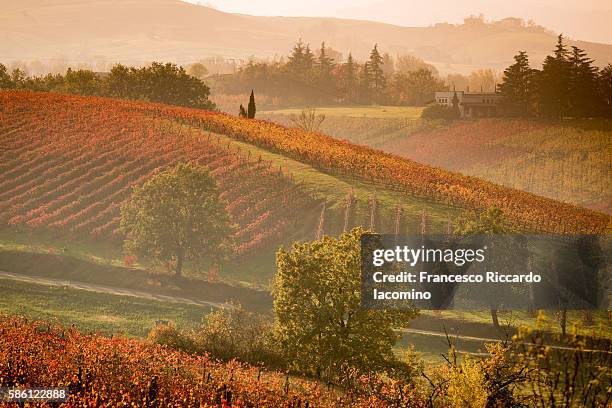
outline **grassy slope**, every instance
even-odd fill
[[[388,119],[392,118],[413,119],[419,119],[423,110],[423,107],[401,106],[334,106],[326,107],[324,106],[315,108],[317,114],[333,117],[370,118],[379,118]],[[288,109],[283,109],[258,112],[258,115],[268,116],[275,115],[299,115],[302,109],[300,108],[290,108]]]
[[[508,119],[488,119],[477,121],[462,121],[451,124],[448,128],[414,133],[408,137],[387,142],[382,146],[383,150],[428,163],[482,178],[507,186],[610,213],[612,209],[612,179],[609,172],[612,167],[612,120],[576,120],[557,123]]]
[[[97,293],[57,286],[48,286],[0,279],[0,313],[23,315],[33,319],[55,320],[65,326],[75,325],[82,331],[109,334],[121,332],[129,336],[145,337],[158,319],[167,320],[186,328],[195,328],[202,320],[203,315],[211,310],[209,308],[186,304],[167,303],[131,297]]]
[[[378,148],[393,140],[401,139],[413,133],[436,129],[445,126],[444,121],[424,121],[411,115],[405,116],[400,115],[384,117],[370,116],[363,117],[351,116],[327,115],[320,126],[319,131],[325,134],[354,143]],[[289,127],[294,126],[291,114],[281,114],[282,111],[269,111],[271,112],[258,113],[258,117]],[[315,111],[320,114],[319,107]]]

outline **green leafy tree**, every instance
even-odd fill
[[[148,67],[144,67],[136,71],[136,82],[141,94],[142,99],[175,105],[195,107],[205,109],[213,109],[214,105],[208,98],[210,94],[210,89],[199,79],[187,74],[184,68],[172,63],[162,63],[154,62]]]
[[[1,64],[0,65],[0,89],[12,89],[14,86],[11,76],[8,71],[5,65]]]
[[[176,262],[176,277],[180,277],[185,260],[193,260],[205,258],[213,262],[220,262],[231,247],[231,235],[234,229],[223,203],[220,199],[217,187],[207,169],[190,163],[184,163],[156,175],[141,186],[134,187],[131,200],[122,206],[121,228],[126,236],[125,245],[126,250],[162,262]]]
[[[502,211],[496,207],[492,207],[481,213],[477,213],[472,211],[463,213],[457,221],[454,227],[454,233],[460,235],[485,234],[506,234],[511,232],[511,230],[504,221]],[[496,328],[500,328],[497,310],[493,304],[490,310],[493,324]],[[495,259],[503,259],[504,253],[511,254],[506,248],[498,248],[498,254]],[[491,252],[491,247],[488,252]]]
[[[273,287],[276,335],[288,360],[296,370],[320,376],[325,375],[329,381],[341,378],[346,369],[352,368],[365,372],[384,369],[398,363],[392,349],[398,337],[393,328],[404,327],[416,315],[416,311],[405,311],[365,310],[360,307],[360,279],[361,257],[360,240],[365,231],[361,228],[356,228],[336,238],[327,237],[308,243],[294,243],[290,252],[280,249],[277,254],[277,271]]]
[[[101,86],[101,82],[97,75],[93,71],[87,70],[73,70],[69,67],[64,78],[64,82],[61,91],[72,94],[85,95],[93,95],[100,94]]]
[[[130,68],[121,64],[117,64],[112,67],[108,75],[105,79],[105,84],[106,94],[110,96],[120,98],[137,99],[140,97],[139,84],[137,84],[136,74],[137,70],[134,68]]]
[[[421,114],[421,118],[426,119],[445,119],[450,120],[457,119],[459,116],[458,107],[456,110],[453,106],[441,105],[435,103],[429,105],[424,108]]]
[[[255,101],[254,92],[253,89],[250,95],[249,101],[247,109],[247,116],[250,120],[255,118],[256,110],[256,106]]]
[[[534,70],[530,68],[528,56],[525,51],[520,51],[514,57],[515,63],[508,67],[504,72],[502,82],[499,86],[499,91],[503,98],[504,108],[507,114],[519,116],[529,116],[534,114],[535,86],[534,80],[535,76]]]
[[[247,112],[242,104],[240,104],[239,111],[239,117],[246,118],[247,118]]]
[[[199,62],[195,63],[188,66],[187,73],[192,76],[202,80],[203,79],[209,74],[209,72],[205,65]]]
[[[405,105],[413,105],[422,106],[435,99],[435,92],[445,88],[445,84],[440,80],[429,70],[420,68],[415,71],[405,72],[399,72],[393,76],[388,86],[389,99],[398,104]]]

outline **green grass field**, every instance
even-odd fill
[[[330,107],[313,107],[317,114],[323,114],[327,116],[331,116],[350,117],[355,118],[359,117],[374,118],[392,118],[419,119],[424,108],[423,107],[403,106],[332,106]],[[270,110],[258,112],[258,115],[283,115],[300,114],[303,108],[291,108],[289,109]]]
[[[154,327],[156,320],[168,320],[178,326],[186,328],[196,328],[201,322],[203,316],[211,310],[209,308],[186,304],[168,303],[131,297],[98,293],[59,286],[50,286],[0,279],[0,313],[24,315],[32,319],[54,321],[66,326],[75,324],[79,330],[86,332],[100,332],[107,335],[119,333],[135,337],[146,337],[150,329]]]
[[[517,310],[513,311],[498,311],[499,322],[502,327],[507,326],[515,327],[524,326],[534,329],[540,324],[540,329],[550,332],[557,333],[561,332],[557,313],[554,311],[542,311],[542,315],[543,319],[538,323],[538,317],[530,314],[523,310]],[[606,311],[595,311],[591,313],[592,322],[585,322],[585,313],[582,311],[571,310],[567,312],[567,331],[576,330],[576,333],[583,335],[592,335],[594,332],[608,338],[612,338],[612,331],[611,318]],[[422,311],[421,314],[426,317],[433,317],[438,319],[461,322],[478,323],[488,325],[492,324],[490,312],[488,310],[480,311],[466,311],[447,310],[443,311]]]

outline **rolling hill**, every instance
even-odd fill
[[[325,114],[325,119],[319,129],[322,133],[357,144],[369,146],[422,163],[486,180],[491,182],[610,214],[612,210],[611,182],[610,169],[612,165],[612,121],[605,119],[568,119],[560,121],[510,118],[485,118],[448,122],[437,120],[422,120],[397,107],[380,106],[351,109],[347,107],[317,108],[317,114]],[[261,112],[260,117],[285,126],[294,126],[291,118],[298,109]]]
[[[460,121],[434,129],[424,129],[383,143],[378,147],[385,151],[435,166],[477,177],[510,187],[612,214],[612,179],[609,174],[612,163],[612,123],[608,120],[568,120],[560,122],[496,118],[473,121]]]
[[[231,213],[241,227],[237,237],[242,249],[246,251],[268,241],[278,244],[277,239],[310,238],[319,230],[333,234],[353,225],[367,225],[379,231],[394,231],[400,221],[393,215],[406,206],[413,217],[426,208],[441,222],[461,208],[484,208],[496,206],[503,210],[507,218],[521,228],[553,232],[602,232],[609,222],[607,215],[429,166],[323,135],[287,128],[265,121],[243,119],[220,113],[141,102],[34,92],[0,91],[0,137],[2,158],[0,184],[0,221],[13,227],[39,228],[104,237],[119,236],[119,205],[129,197],[131,186],[142,182],[152,174],[180,161],[191,160],[210,167]]]
[[[434,64],[443,72],[468,72],[474,69],[488,67],[498,70],[505,68],[518,50],[526,50],[536,66],[551,50],[555,41],[555,34],[537,26],[523,26],[510,19],[491,24],[473,23],[460,25],[438,24],[432,27],[405,27],[367,21],[332,18],[280,17],[266,17],[232,14],[175,0],[65,0],[52,2],[43,0],[8,0],[3,2],[0,17],[0,52],[3,62],[62,59],[71,63],[107,61],[135,64],[159,60],[187,63],[212,55],[245,59],[252,55],[270,57],[287,54],[293,44],[300,38],[314,45],[326,41],[328,45],[344,53],[351,51],[358,58],[365,58],[375,42],[384,50],[393,53],[412,53]],[[612,62],[612,45],[578,41],[568,41],[568,45],[576,45],[587,50],[588,54],[600,65]]]
[[[118,107],[108,100],[83,99],[49,94],[4,93],[0,124],[2,139],[2,176],[0,180],[0,217],[3,224],[31,229],[44,228],[55,232],[110,239],[119,236],[120,205],[130,196],[132,185],[141,184],[150,176],[181,161],[194,161],[209,168],[222,192],[222,199],[228,202],[228,211],[241,228],[236,235],[239,253],[250,253],[271,240],[275,242],[290,235],[288,228],[298,215],[304,218],[303,209],[316,206],[317,201],[275,168],[268,161],[246,156],[221,140],[162,119],[149,118],[130,109],[130,103],[123,103]]]

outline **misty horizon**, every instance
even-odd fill
[[[190,3],[213,8],[223,12],[262,16],[340,18],[379,22],[406,27],[427,27],[442,23],[461,24],[465,18],[484,15],[485,21],[498,21],[507,18],[518,18],[546,28],[558,34],[563,34],[570,39],[612,44],[612,31],[606,23],[612,20],[612,3],[598,0],[582,2],[575,1],[562,3],[552,0],[540,0],[534,1],[520,0],[509,3],[494,2],[481,0],[471,0],[458,3],[447,0],[434,0],[425,7],[415,8],[401,0],[366,0],[356,1],[340,0],[332,3],[321,0],[315,0],[305,4],[266,0],[260,1],[255,4],[242,2],[235,0],[180,0]],[[554,8],[554,13],[549,12]]]

